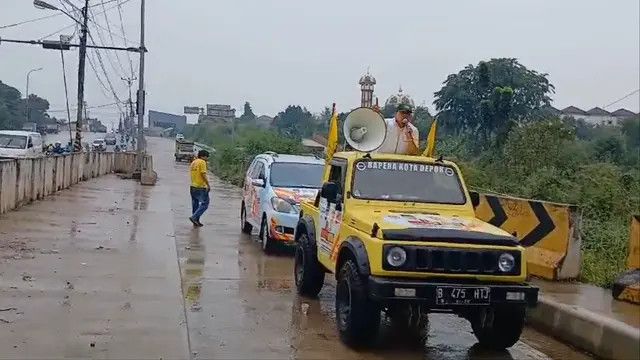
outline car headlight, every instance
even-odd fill
[[[391,247],[387,252],[387,254],[386,259],[388,264],[394,267],[398,267],[402,266],[406,262],[407,256],[406,252],[403,248],[399,247]]]
[[[499,256],[498,261],[498,267],[500,271],[504,272],[508,272],[512,271],[515,265],[515,261],[514,256],[508,253],[504,253]]]
[[[293,208],[291,204],[288,202],[278,197],[272,197],[271,199],[271,203],[274,210],[278,212],[284,213],[288,213],[292,212]]]

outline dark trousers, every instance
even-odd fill
[[[190,191],[192,202],[192,219],[198,222],[200,218],[207,209],[210,201],[209,192],[206,188],[202,188],[190,187]]]

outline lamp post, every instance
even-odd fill
[[[29,98],[29,81],[31,73],[34,72],[39,71],[44,69],[41,67],[39,68],[35,68],[28,71],[26,78],[26,119],[28,123],[30,120]]]

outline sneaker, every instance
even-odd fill
[[[191,217],[187,218],[192,222],[193,225],[197,227],[199,226],[199,222],[195,220]]]
[[[204,225],[204,223],[203,225],[200,221],[196,221],[196,226],[201,227],[205,226]]]

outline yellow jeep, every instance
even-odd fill
[[[322,188],[314,202],[303,202],[295,234],[295,283],[299,294],[311,297],[317,296],[324,284],[325,273],[334,273],[337,281],[335,304],[337,325],[341,339],[349,345],[365,345],[377,334],[382,311],[395,323],[414,329],[421,340],[425,335],[426,314],[433,312],[451,312],[469,320],[479,343],[488,348],[503,349],[517,343],[524,325],[525,307],[537,304],[538,289],[526,283],[527,272],[524,249],[513,235],[475,218],[472,200],[457,166],[451,162],[429,157],[355,152],[337,152],[327,165]]]

